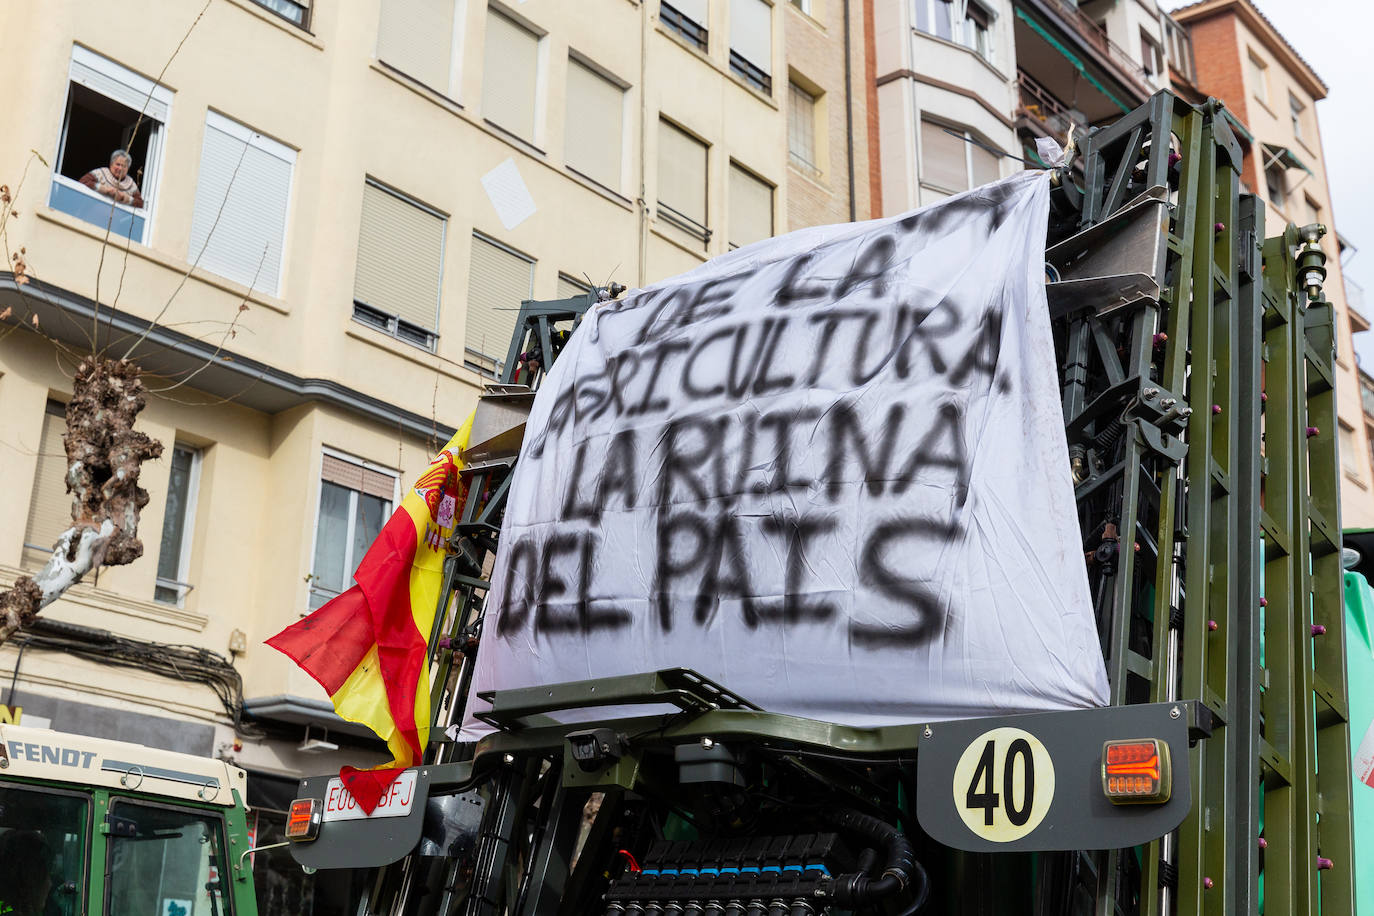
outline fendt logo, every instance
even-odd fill
[[[8,756],[15,761],[26,760],[31,762],[89,769],[97,753],[59,746],[10,740],[8,744]]]

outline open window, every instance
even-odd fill
[[[73,48],[66,103],[48,206],[140,243],[147,243],[151,209],[156,197],[165,128],[173,93],[117,63],[79,46]],[[125,192],[121,203],[107,190],[105,194],[82,183],[83,176],[111,166],[111,155],[118,150],[126,150],[131,159],[126,177],[136,185],[136,195]]]

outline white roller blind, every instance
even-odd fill
[[[619,191],[621,184],[621,163],[624,90],[580,62],[570,58],[568,62],[567,99],[565,129],[565,159],[568,165],[609,188]]]
[[[660,120],[658,156],[658,200],[704,226],[707,221],[706,191],[707,151],[706,145],[667,122]]]
[[[377,55],[379,59],[441,93],[448,93],[450,85],[451,59],[453,44],[455,0],[382,0],[379,26]]]
[[[85,86],[155,120],[166,123],[173,95],[170,91],[112,61],[79,46],[74,46],[70,72],[71,81]]]
[[[921,181],[951,190],[966,190],[969,186],[965,144],[961,138],[946,132],[943,126],[929,121],[921,121]]]
[[[773,188],[733,163],[730,167],[729,242],[739,247],[773,236]]]
[[[969,143],[969,153],[972,165],[972,178],[974,186],[979,186],[996,181],[1000,178],[1000,169],[998,157],[994,154],[978,146]]]
[[[483,88],[483,116],[520,137],[533,141],[538,47],[539,37],[492,9],[488,7]]]
[[[731,50],[737,52],[752,64],[766,73],[771,73],[771,22],[772,6],[763,0],[731,0],[730,45]]]
[[[557,294],[558,298],[569,298],[584,294],[589,290],[585,283],[574,280],[561,273],[558,278],[557,289]]]
[[[507,357],[521,302],[532,296],[534,262],[490,241],[475,233],[472,242],[466,322],[466,347],[470,355],[481,357],[478,361],[487,368],[498,369]]]
[[[364,191],[354,294],[356,300],[430,330],[437,330],[445,225],[443,218],[369,182],[365,184]]]
[[[289,196],[295,152],[211,111],[207,119],[188,250],[188,260],[207,270],[274,296],[278,294]]]
[[[703,27],[709,27],[707,7],[707,0],[664,0],[668,5]]]
[[[71,525],[71,497],[67,495],[65,484],[66,458],[62,439],[65,428],[64,406],[56,402],[49,402],[43,420],[38,456],[24,538],[24,545],[36,545],[39,549],[32,549],[26,546],[23,550],[23,565],[30,568],[44,565],[58,536]]]

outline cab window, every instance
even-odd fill
[[[107,817],[109,841],[105,916],[233,916],[225,890],[229,872],[225,856],[223,820],[213,813],[114,799]]]
[[[8,784],[0,786],[0,916],[80,916],[84,911],[89,811],[89,797],[82,795]]]

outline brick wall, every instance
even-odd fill
[[[843,0],[814,0],[813,9],[818,18],[814,20],[789,3],[784,11],[786,55],[790,68],[825,93],[824,123],[816,126],[816,145],[828,148],[823,174],[813,177],[790,165],[787,169],[787,225],[778,231],[816,225],[847,222],[850,218],[845,88]],[[850,4],[850,29],[852,116],[854,127],[854,190],[856,218],[863,220],[872,215],[868,137],[868,102],[865,87],[865,41],[864,2],[853,0]],[[787,93],[781,95],[786,106]]]
[[[1187,27],[1192,39],[1197,82],[1197,88],[1207,95],[1222,100],[1236,117],[1244,123],[1249,123],[1248,106],[1249,95],[1245,87],[1245,60],[1240,48],[1239,25],[1233,15],[1221,15],[1189,23]],[[1246,155],[1241,179],[1260,194],[1264,194],[1264,184],[1259,180],[1254,155]]]

